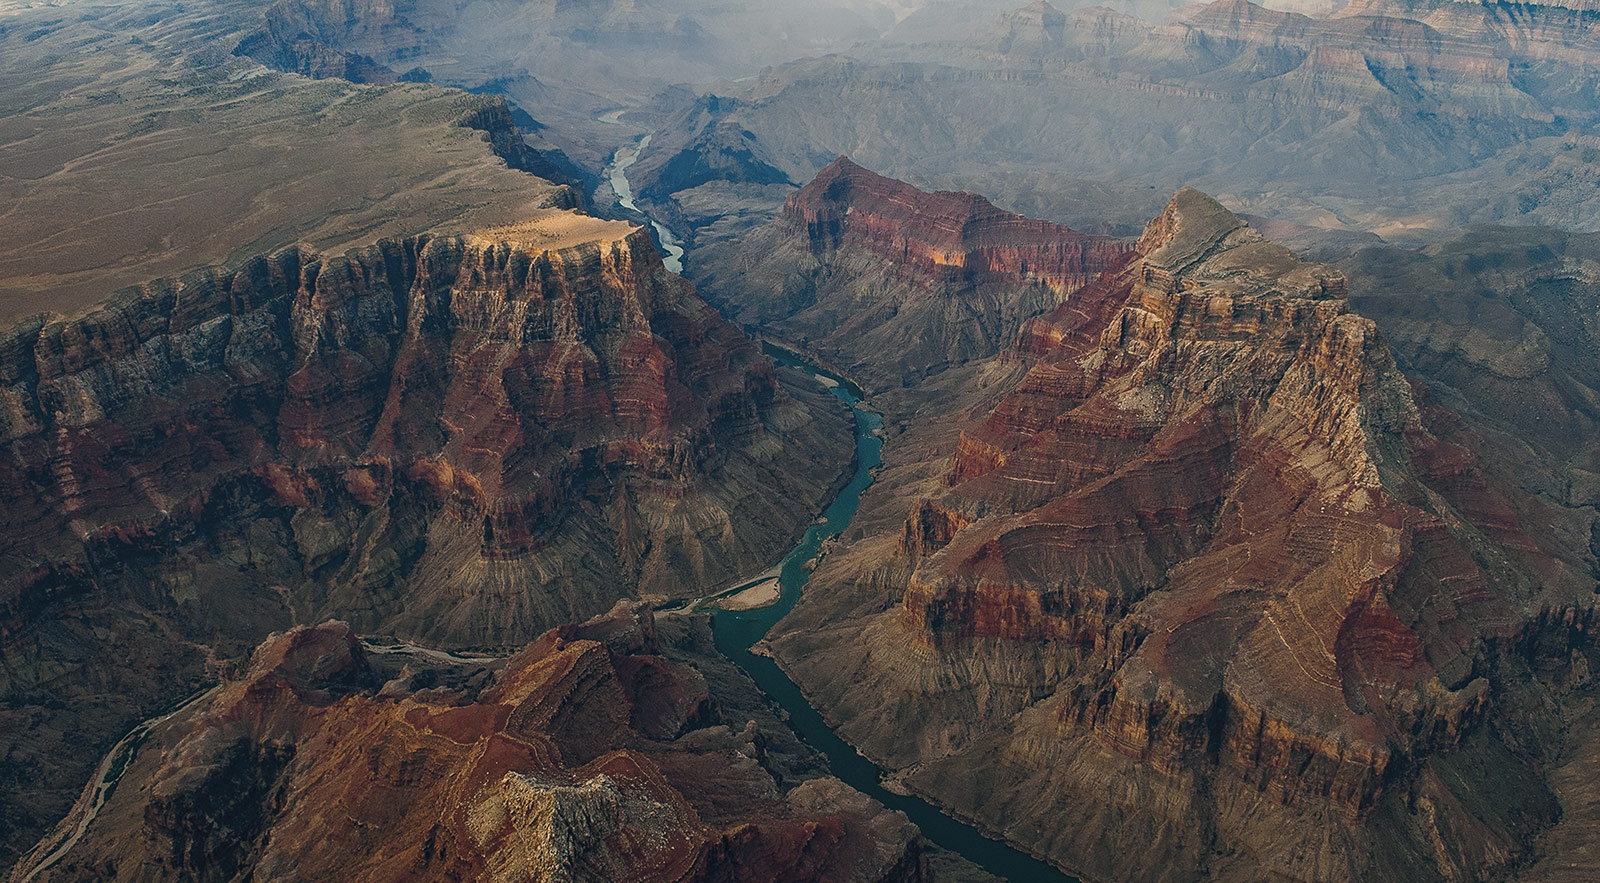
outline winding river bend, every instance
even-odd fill
[[[855,414],[857,463],[854,475],[824,512],[824,520],[811,526],[779,567],[780,599],[773,605],[749,611],[719,610],[712,615],[716,647],[754,680],[762,692],[788,712],[790,725],[803,740],[826,756],[834,775],[888,807],[905,813],[932,843],[959,854],[993,874],[1015,883],[1080,883],[1076,879],[1023,852],[983,834],[920,798],[892,793],[882,786],[883,771],[836,735],[786,674],[769,658],[752,653],[750,648],[795,606],[810,575],[805,566],[825,541],[842,533],[856,514],[862,494],[873,481],[873,471],[882,461],[882,415],[863,406],[855,387],[788,353],[768,347],[767,352],[776,360],[833,382],[828,389]]]
[[[893,793],[882,787],[883,771],[833,732],[796,686],[772,659],[750,651],[795,606],[810,575],[805,566],[825,541],[841,534],[849,525],[882,457],[882,416],[861,404],[861,394],[854,385],[781,349],[765,347],[771,358],[824,380],[831,393],[851,408],[856,420],[856,470],[825,512],[822,520],[808,528],[799,543],[779,565],[779,601],[768,606],[746,611],[718,610],[713,613],[713,630],[716,647],[750,676],[765,695],[787,711],[791,728],[807,743],[825,755],[835,776],[886,806],[905,813],[932,842],[1013,883],[1082,883],[1056,868],[981,832],[920,798]],[[626,173],[650,142],[650,134],[643,134],[617,149],[604,173],[620,206],[638,213]],[[684,250],[665,226],[650,220],[661,242],[667,269],[681,273]],[[621,110],[597,116],[599,122],[623,127]]]
[[[651,140],[651,135],[645,134],[638,137],[630,144],[618,148],[614,153],[611,164],[604,170],[604,176],[611,186],[618,205],[632,212],[644,215],[634,201],[631,185],[626,176],[626,170],[636,162]],[[663,262],[667,269],[680,274],[683,269],[682,261],[684,250],[672,232],[666,227],[646,215],[664,253]],[[619,120],[623,111],[613,111],[597,117],[598,121],[611,125],[625,125]]]

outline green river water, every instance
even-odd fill
[[[861,405],[860,392],[851,384],[780,349],[768,347],[768,354],[777,361],[839,382],[829,390],[854,411],[857,460],[854,475],[824,512],[824,520],[811,526],[780,566],[780,601],[767,607],[748,611],[718,611],[713,614],[713,631],[717,649],[743,669],[766,695],[788,712],[790,725],[803,740],[826,756],[834,775],[888,807],[905,813],[932,843],[959,854],[993,874],[1015,883],[1080,883],[1076,879],[1023,852],[983,834],[920,798],[892,793],[882,786],[883,771],[836,735],[788,676],[769,658],[752,653],[750,648],[795,606],[810,575],[805,566],[825,541],[842,533],[850,523],[882,457],[881,415]]]

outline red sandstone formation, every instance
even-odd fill
[[[30,826],[52,823],[110,740],[202,683],[273,630],[338,616],[365,633],[388,632],[457,647],[517,647],[556,623],[601,612],[622,597],[694,595],[774,560],[826,498],[851,456],[847,418],[823,392],[782,388],[771,363],[665,268],[645,231],[563,212],[548,212],[520,226],[467,237],[421,235],[334,257],[293,250],[124,292],[82,315],[33,317],[0,335],[0,528],[11,541],[0,561],[0,740],[29,792],[13,804]]]
[[[1449,418],[1420,408],[1372,322],[1348,312],[1343,276],[1270,244],[1208,197],[1186,189],[1144,231],[1133,259],[1026,326],[1012,356],[1028,369],[985,419],[961,432],[939,493],[915,499],[899,536],[868,538],[820,567],[812,583],[821,599],[798,611],[776,652],[850,738],[895,765],[923,762],[910,784],[1094,879],[1483,879],[1513,865],[1554,808],[1536,771],[1554,735],[1524,714],[1540,688],[1525,671],[1530,659],[1565,659],[1592,619],[1592,583],[1580,554],[1562,542],[1579,520],[1484,476]],[[898,608],[879,614],[846,613],[887,590],[898,590]]]
[[[1065,296],[1113,265],[1129,250],[1126,242],[1110,237],[1083,234],[1066,227],[1001,211],[979,195],[962,192],[925,193],[908,184],[870,172],[842,156],[786,200],[781,218],[797,232],[802,232],[811,251],[819,254],[843,248],[861,248],[890,262],[891,268],[914,278],[971,284],[998,283],[1040,283]]]
[[[972,193],[930,192],[875,174],[841,156],[787,201],[779,218],[741,243],[700,248],[689,270],[708,298],[737,322],[758,324],[845,367],[853,378],[871,388],[896,387],[948,367],[993,354],[1009,344],[1026,317],[1057,305],[1073,291],[1125,258],[1130,244],[1116,238],[1082,234],[1065,227],[1004,212]]]
[[[19,879],[49,854],[57,858],[33,880],[68,880],[96,876],[179,879],[583,881],[794,883],[819,880],[901,883],[926,879],[914,827],[833,779],[812,780],[782,791],[764,765],[763,736],[753,723],[740,732],[720,723],[700,673],[659,657],[650,614],[620,606],[605,618],[550,631],[508,660],[486,685],[487,672],[444,674],[456,683],[420,689],[421,669],[385,684],[360,644],[342,622],[292,630],[258,647],[246,671],[151,729],[100,806],[90,790],[68,821],[21,863],[11,879]],[[82,836],[63,846],[86,817]]]

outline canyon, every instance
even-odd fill
[[[666,269],[645,230],[576,213],[588,194],[533,174],[554,161],[526,143],[505,101],[416,83],[362,86],[277,73],[226,51],[248,32],[257,7],[221,4],[199,18],[174,8],[116,4],[92,14],[6,10],[3,145],[8,231],[0,296],[5,551],[0,556],[0,803],[0,862],[8,866],[62,815],[100,757],[130,728],[216,678],[272,631],[329,618],[457,647],[515,649],[551,627],[600,613],[621,597],[682,597],[771,562],[826,498],[849,457],[849,418],[830,398],[779,370]]]
[[[691,0],[46,2],[0,3],[0,450],[0,877],[31,880],[436,879],[992,883],[1000,877],[1094,881],[1581,880],[1596,874],[1595,599],[1600,590],[1600,317],[1595,12],[1588,0],[1512,5],[1415,0],[1075,4],[851,0],[733,8]],[[739,604],[700,604],[755,581],[776,586]]]
[[[341,616],[366,633],[377,631],[458,647],[515,647],[554,625],[604,610],[620,597],[682,597],[765,565],[821,504],[849,455],[847,419],[816,391],[787,388],[770,362],[668,272],[644,230],[554,209],[514,226],[462,237],[420,235],[330,257],[294,248],[226,272],[205,271],[128,291],[78,317],[23,320],[4,337],[5,531],[15,541],[1,571],[7,731],[19,784],[80,776],[87,760],[51,750],[55,738],[109,740],[138,708],[158,707],[272,629]]]
[[[1474,223],[1540,224],[1593,231],[1596,164],[1582,149],[1595,130],[1593,14],[1551,5],[1424,3],[1355,4],[1323,19],[1234,0],[1187,6],[1156,22],[1107,8],[1036,3],[958,28],[905,33],[828,56],[793,61],[742,81],[660,96],[637,113],[656,130],[636,185],[657,212],[682,214],[680,234],[692,240],[717,224],[733,197],[779,211],[782,195],[768,192],[768,180],[803,183],[839,154],[925,189],[968,189],[987,194],[1001,208],[1092,232],[1133,235],[1181,184],[1201,188],[1240,212],[1306,225],[1332,237],[1372,233],[1401,246],[1441,240]]]
[[[1146,228],[1129,260],[1024,327],[1007,353],[961,371],[967,409],[937,414],[913,391],[883,401],[906,402],[880,478],[863,502],[860,525],[825,556],[800,604],[771,640],[777,659],[842,735],[916,791],[1089,879],[1487,879],[1516,867],[1560,810],[1540,770],[1555,761],[1561,724],[1544,709],[1585,677],[1596,574],[1587,541],[1594,511],[1526,492],[1479,465],[1478,433],[1412,387],[1373,322],[1350,311],[1345,277],[1270,243],[1208,196],[1185,189]]]
[[[1039,2],[816,3],[716,12],[693,3],[563,3],[487,0],[459,8],[426,0],[355,5],[279,0],[237,50],[279,69],[373,81],[421,79],[502,95],[537,120],[532,139],[566,168],[601,169],[618,147],[614,125],[619,121],[652,138],[632,177],[643,209],[694,250],[699,238],[722,239],[775,218],[788,195],[840,155],[924,189],[982,191],[1002,209],[1096,233],[1133,235],[1180,185],[1198,186],[1243,213],[1307,226],[1333,241],[1361,233],[1406,246],[1446,239],[1465,224],[1514,223],[1592,229],[1597,166],[1584,152],[1596,125],[1593,11],[1577,5],[1428,2],[1293,3]]]

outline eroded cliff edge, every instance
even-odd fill
[[[12,544],[0,567],[0,683],[17,831],[52,822],[113,736],[206,680],[213,663],[240,655],[270,630],[337,615],[364,632],[383,631],[449,646],[518,646],[552,625],[597,613],[621,597],[694,595],[774,559],[826,498],[851,456],[849,419],[825,395],[786,385],[771,363],[664,266],[642,230],[552,209],[515,226],[468,236],[418,235],[331,257],[297,249],[126,291],[78,317],[33,317],[0,337],[0,490],[10,502],[0,517]]]
[[[1539,499],[1477,468],[1468,429],[1452,414],[1418,399],[1371,322],[1348,311],[1343,277],[1270,243],[1208,197],[1186,189],[1144,231],[1131,262],[1107,273],[1028,326],[985,377],[1004,377],[1005,389],[956,433],[960,412],[910,420],[908,449],[924,463],[891,459],[863,505],[862,529],[830,551],[774,647],[778,658],[847,738],[890,767],[907,768],[907,785],[1093,880],[1488,879],[1525,859],[1534,834],[1559,813],[1541,772],[1561,742],[1551,696],[1586,673],[1595,574],[1584,539],[1593,515]]]

